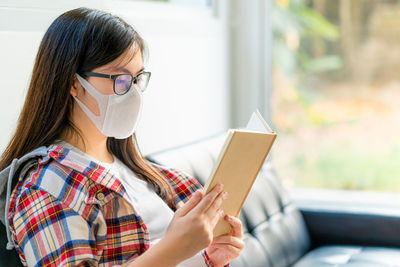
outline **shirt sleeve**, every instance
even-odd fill
[[[95,224],[91,225],[75,211],[45,191],[38,189],[26,188],[21,194],[16,204],[14,216],[10,219],[12,224],[13,236],[17,250],[20,254],[22,259],[29,266],[97,266],[101,252],[92,229],[99,226]]]
[[[168,168],[164,166],[159,165],[155,163],[151,163],[154,168],[164,175],[164,176],[171,186],[174,193],[173,200],[176,207],[177,207],[183,203],[187,202],[190,198],[190,197],[195,191],[199,189],[203,189],[203,187],[196,178],[182,171],[172,168]]]

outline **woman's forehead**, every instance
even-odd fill
[[[134,44],[123,53],[123,54],[113,61],[103,66],[102,65],[102,69],[107,69],[111,70],[114,69],[118,69],[129,66],[130,67],[135,67],[140,68],[143,66],[143,62],[142,53],[139,46],[136,44]]]

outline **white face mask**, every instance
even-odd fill
[[[122,95],[110,94],[112,95],[105,95],[96,90],[90,83],[79,75],[77,73],[76,75],[79,81],[89,94],[95,98],[98,104],[100,115],[98,116],[92,112],[78,99],[74,97],[75,100],[86,114],[100,131],[106,136],[118,139],[123,139],[131,136],[134,132],[140,117],[142,108],[142,93],[134,84],[126,94]]]

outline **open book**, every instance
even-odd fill
[[[268,125],[257,109],[252,115],[245,129],[230,129],[211,173],[204,187],[205,194],[212,190],[217,183],[222,183],[224,186],[224,191],[228,191],[228,197],[223,203],[221,208],[225,211],[223,213],[238,217],[242,206],[274,142],[277,135]],[[230,226],[222,217],[214,229],[214,237],[219,236],[230,232]]]

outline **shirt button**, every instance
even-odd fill
[[[105,197],[103,193],[99,193],[97,194],[97,198],[99,201],[103,201]]]

